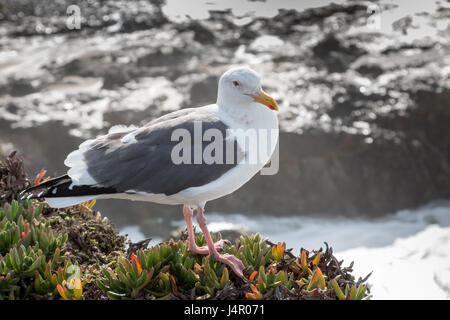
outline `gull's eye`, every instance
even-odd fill
[[[233,85],[237,87],[238,85],[239,87],[239,83],[240,82],[236,81],[231,82],[233,83]]]

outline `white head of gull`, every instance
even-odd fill
[[[240,260],[232,255],[218,253],[230,241],[224,240],[213,243],[207,227],[203,208],[207,202],[227,195],[237,190],[259,172],[269,160],[273,153],[278,139],[277,102],[262,90],[260,76],[254,71],[246,67],[239,67],[228,70],[219,79],[217,102],[203,107],[182,109],[153,120],[139,128],[116,128],[108,134],[84,142],[66,157],[65,163],[69,168],[67,174],[46,181],[23,192],[29,194],[28,198],[45,198],[50,206],[59,208],[74,205],[88,200],[114,198],[146,201],[174,205],[182,205],[188,232],[189,249],[192,254],[209,254],[231,267],[238,276],[243,277],[244,266]],[[195,243],[192,221],[195,208],[197,212],[197,221],[205,237],[207,245],[199,248]],[[268,139],[267,152],[258,152],[261,145],[260,139]],[[199,129],[202,139],[200,143],[193,138]],[[247,140],[249,133],[259,140]],[[213,160],[204,158],[208,151]],[[252,161],[253,151],[257,154],[256,161]],[[212,140],[216,143],[211,147]],[[193,151],[193,156],[187,151]]]

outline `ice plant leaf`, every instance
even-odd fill
[[[321,252],[317,253],[312,263],[313,265],[317,266],[319,264],[320,260],[320,253]]]
[[[317,282],[320,289],[324,289],[326,285],[325,279],[319,267],[316,267],[315,271],[314,271],[317,277]]]
[[[354,285],[351,287],[350,294],[350,300],[354,300],[356,299],[357,291],[356,293],[356,288]]]
[[[222,273],[222,276],[220,282],[220,287],[223,288],[225,286],[229,279],[229,274],[228,269],[229,268],[225,267]]]
[[[135,254],[133,253],[131,256],[131,262],[135,264],[136,264],[137,269],[138,271],[138,275],[141,275],[142,271],[142,268]]]
[[[61,296],[64,300],[70,300],[67,297],[63,288],[60,283],[59,285],[58,283],[57,288],[57,290]]]
[[[257,288],[252,284],[250,284],[250,285],[252,292],[250,293],[247,292],[245,295],[247,299],[254,300],[262,300],[263,298],[263,296]]]
[[[363,299],[366,291],[367,286],[365,285],[360,285],[357,291],[356,298],[356,300],[360,300]]]
[[[339,286],[337,282],[336,278],[330,281],[330,283],[335,292],[337,297],[341,300],[346,300],[346,297]]]
[[[299,287],[303,286],[303,285],[307,284],[307,282],[303,277],[302,279],[295,281]]]
[[[283,258],[284,253],[285,249],[285,243],[281,244],[279,241],[276,246],[275,244],[272,248],[272,255],[274,259],[278,262],[280,262]]]
[[[80,278],[76,278],[74,282],[74,294],[76,299],[80,299],[82,296],[82,286]]]
[[[179,292],[177,287],[175,278],[171,275],[169,273],[170,284],[171,282],[172,292],[173,292],[175,296],[180,296],[180,292]]]
[[[307,268],[307,261],[306,250],[302,250],[301,253],[301,258],[300,260],[301,264],[300,264],[303,271],[305,272]]]

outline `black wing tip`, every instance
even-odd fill
[[[27,188],[22,191],[18,194],[18,199],[19,201],[24,200],[34,199],[38,198],[37,196],[33,191],[37,189],[37,186],[33,186],[28,188]]]
[[[59,185],[63,183],[71,183],[72,181],[70,177],[66,174],[61,176],[60,176],[44,181],[40,184],[29,187],[20,192],[18,196],[18,200],[28,199],[38,199],[47,195],[54,187]],[[41,189],[45,189],[37,194],[35,191]]]
[[[38,185],[30,187],[19,193],[19,199],[35,199],[46,198],[69,197],[85,196],[90,195],[111,194],[118,193],[117,189],[110,187],[105,187],[97,185],[76,185],[72,186],[72,179],[67,174],[43,182]]]
[[[36,186],[30,188],[28,188],[24,190],[19,193],[18,198],[19,201],[23,200],[38,199],[44,196],[48,190],[44,190],[38,193],[32,192],[36,190],[37,190]]]

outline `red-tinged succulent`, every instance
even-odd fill
[[[131,256],[131,261],[133,265],[133,267],[136,266],[136,268],[138,275],[141,275],[142,271],[142,268],[135,254],[133,253]]]
[[[256,276],[258,272],[257,271],[253,271],[249,278],[249,281],[252,282],[253,282],[253,281]]]
[[[61,296],[64,300],[81,300],[82,296],[82,286],[81,279],[79,278],[73,278],[68,282],[65,280],[63,280],[62,284],[57,284],[57,290]]]
[[[326,283],[325,284],[325,279],[321,271],[318,267],[316,267],[312,275],[311,279],[307,288],[308,291],[312,290],[316,288],[325,289]]]
[[[286,245],[284,241],[282,245],[279,241],[277,244],[277,245],[272,247],[272,255],[276,262],[281,262],[283,259]]]
[[[251,287],[252,292],[246,292],[245,295],[246,298],[252,300],[262,300],[263,298],[263,296],[259,290],[252,284],[250,284],[250,289]]]

